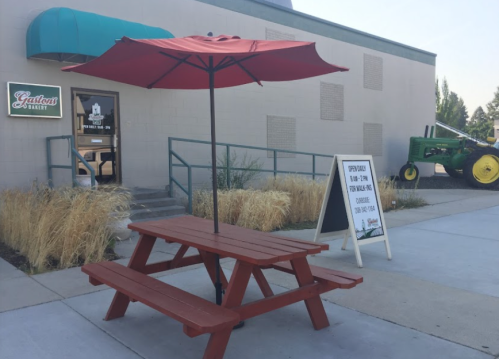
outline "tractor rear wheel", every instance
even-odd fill
[[[488,189],[493,188],[499,184],[499,150],[492,148],[485,148],[480,150],[475,151],[469,155],[465,163],[464,170],[464,176],[468,184],[475,187]]]
[[[400,169],[399,176],[402,181],[412,181],[416,180],[419,176],[419,169],[415,166],[415,164],[411,175],[411,169],[412,165],[410,164],[406,164]]]
[[[450,177],[457,178],[462,178],[463,176],[463,171],[461,170],[457,170],[447,166],[443,166],[445,171]]]

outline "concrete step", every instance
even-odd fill
[[[178,204],[177,200],[175,198],[165,197],[162,197],[158,198],[146,199],[136,200],[132,200],[131,209],[133,210],[137,210],[150,208],[165,207],[176,205]]]
[[[168,192],[163,190],[143,189],[134,189],[133,191],[132,189],[132,194],[134,201],[137,201],[151,199],[165,198],[169,198],[169,196]]]
[[[159,217],[165,217],[185,213],[185,208],[182,206],[174,205],[170,206],[151,208],[131,210],[130,219],[133,221],[139,219],[144,219],[146,218],[155,219]]]

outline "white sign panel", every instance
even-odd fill
[[[372,170],[369,161],[343,161],[343,166],[345,177],[346,189],[348,194],[355,233],[358,240],[380,236],[384,235],[383,227],[378,205],[372,174]]]

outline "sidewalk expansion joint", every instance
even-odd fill
[[[127,349],[136,354],[139,358],[146,359],[145,357],[141,355],[136,351],[122,341],[115,337],[110,333],[98,326],[80,313],[74,309],[69,305],[63,301],[61,301],[62,303],[75,313],[102,332],[108,336],[122,345]]]
[[[432,229],[418,228],[412,228],[414,229],[429,232],[433,232],[442,234],[446,234],[454,236],[458,236],[461,237],[478,239],[483,240],[492,241],[497,242],[497,240],[489,238],[480,237],[468,235],[466,234],[452,233],[440,231]],[[410,224],[406,226],[408,227],[412,225],[413,224]]]

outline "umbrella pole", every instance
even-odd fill
[[[218,213],[217,178],[217,171],[216,166],[217,164],[216,147],[215,116],[214,89],[214,80],[213,61],[213,57],[209,56],[209,75],[210,97],[211,128],[212,162],[212,184],[213,192],[214,226],[214,233],[219,233],[218,222]]]
[[[209,56],[209,71],[210,101],[211,128],[212,162],[212,180],[213,202],[214,233],[219,233],[218,222],[218,207],[217,184],[217,173],[216,166],[217,162],[216,149],[215,115],[214,90],[214,80],[213,61],[213,57]],[[220,279],[220,262],[218,254],[216,257],[216,281],[215,285],[216,297],[216,305],[222,305],[222,285]]]

